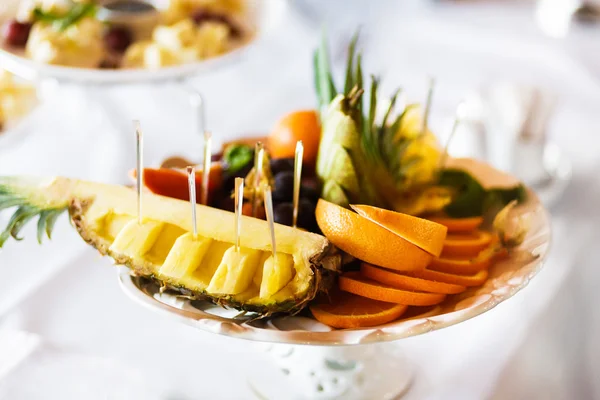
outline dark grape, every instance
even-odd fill
[[[31,30],[32,24],[28,23],[22,23],[15,20],[12,20],[5,25],[3,34],[5,43],[8,45],[16,47],[25,47],[27,43]]]
[[[308,230],[314,232],[318,230],[318,225],[317,225],[315,212],[316,204],[305,198],[300,200],[298,212],[298,220],[297,222],[298,226]]]
[[[229,211],[233,212],[235,208],[235,202],[233,198],[229,196],[225,196],[219,201],[218,205],[218,208],[228,211]]]
[[[290,171],[294,171],[294,158],[279,158],[275,159],[271,159],[270,162],[270,167],[273,174],[277,174],[281,172]]]
[[[302,185],[301,187],[300,196],[309,200],[316,202],[320,197],[320,192],[312,186]]]
[[[223,157],[223,153],[221,151],[220,153],[212,154],[211,157],[211,161],[213,162],[217,162],[221,161]]]
[[[291,226],[293,222],[293,204],[288,202],[284,203],[277,204],[274,208],[274,219],[275,223]]]
[[[293,197],[294,183],[294,175],[293,171],[285,171],[279,173],[275,175],[274,180],[274,191],[272,192],[273,200],[276,202],[282,202],[291,201]]]
[[[106,32],[104,37],[104,41],[107,48],[112,51],[119,53],[124,53],[131,44],[133,40],[132,34],[130,30],[124,27],[118,26],[111,26]]]
[[[232,37],[237,37],[241,36],[241,31],[233,22],[227,15],[214,12],[204,9],[200,9],[195,12],[191,17],[198,26],[204,22],[217,22],[225,24],[229,26]]]
[[[235,178],[240,177],[245,178],[252,168],[253,167],[252,163],[248,163],[248,164],[238,171],[232,174],[225,170],[223,178],[223,187],[222,185],[223,190],[227,192],[231,192],[234,188],[235,184]]]

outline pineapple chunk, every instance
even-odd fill
[[[239,294],[248,288],[252,282],[261,257],[261,251],[247,248],[240,248],[238,253],[233,246],[225,252],[224,256],[207,289],[208,293],[219,294]]]
[[[212,239],[194,235],[193,233],[186,233],[178,238],[175,242],[164,263],[159,271],[159,275],[163,275],[171,278],[180,279],[186,275],[190,274],[200,266],[208,250],[212,243]]]
[[[291,255],[282,253],[276,253],[275,257],[271,256],[265,262],[263,268],[262,281],[260,287],[260,298],[264,299],[269,298],[280,290],[292,280],[294,267],[293,259]]]
[[[263,267],[268,258],[271,256],[269,252],[263,252],[263,254],[261,260],[253,278],[253,282],[258,289],[259,287],[260,289],[263,276]]]
[[[152,221],[144,222],[140,224],[137,220],[133,220],[126,224],[126,225],[116,237],[113,243],[110,247],[111,251],[122,254],[129,257],[134,258],[142,257],[151,250],[163,228],[164,223]]]
[[[231,243],[222,242],[213,240],[213,242],[208,252],[201,265],[193,274],[193,279],[202,284],[202,288],[206,288],[210,284],[211,280],[222,261],[227,250],[232,247]]]

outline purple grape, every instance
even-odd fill
[[[32,24],[28,23],[22,23],[15,20],[12,20],[5,25],[3,34],[5,43],[11,46],[24,48],[26,46],[31,30]]]
[[[104,37],[104,41],[107,48],[112,51],[119,53],[125,52],[127,48],[132,44],[133,38],[131,32],[126,28],[118,26],[111,26],[107,31]]]

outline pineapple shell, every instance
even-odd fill
[[[10,236],[19,240],[20,229],[28,222],[38,216],[38,241],[45,233],[50,236],[54,222],[62,212],[67,211],[75,228],[83,239],[102,254],[110,256],[118,264],[130,267],[132,274],[156,281],[164,288],[175,291],[189,298],[208,300],[222,306],[257,313],[259,318],[278,313],[297,313],[321,291],[329,288],[341,264],[341,256],[325,237],[278,224],[275,228],[278,253],[291,255],[293,259],[293,277],[281,290],[266,299],[259,296],[260,285],[256,286],[256,277],[244,291],[233,293],[207,292],[208,281],[197,278],[195,271],[181,276],[161,273],[162,268],[178,239],[193,230],[188,202],[148,193],[143,196],[143,218],[141,226],[137,222],[137,197],[135,191],[123,186],[103,184],[58,177],[49,180],[30,178],[0,178],[0,210],[17,206],[6,230],[0,234],[0,248]],[[198,234],[214,243],[220,242],[222,246],[234,245],[234,213],[200,205],[196,206]],[[261,264],[271,252],[269,227],[266,221],[242,216],[241,248],[260,253]],[[142,232],[127,238],[126,227],[137,229]],[[215,272],[210,271],[200,271],[206,275]],[[241,266],[229,266],[232,271]],[[250,268],[261,269],[260,264]],[[203,263],[195,269],[202,270]],[[210,246],[206,258],[211,255]],[[249,274],[244,265],[244,274]],[[189,252],[182,251],[184,257]]]

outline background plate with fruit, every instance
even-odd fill
[[[115,6],[126,2],[109,0],[95,1],[56,0],[41,2],[34,0],[22,2],[11,0],[0,10],[0,23],[3,27],[0,57],[3,67],[24,78],[49,77],[73,81],[109,83],[171,79],[202,73],[233,61],[272,26],[281,20],[286,2],[271,2],[259,0],[216,2],[200,0],[172,0],[158,3],[157,11],[133,17]]]

